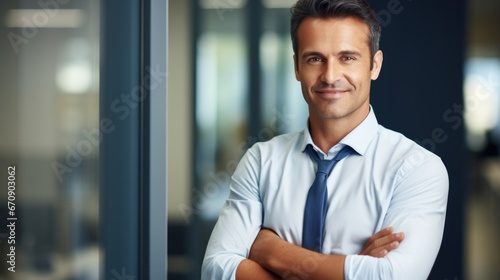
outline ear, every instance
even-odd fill
[[[382,67],[383,58],[383,54],[381,50],[378,50],[375,54],[373,58],[373,66],[371,72],[371,78],[372,80],[376,80],[378,77]]]
[[[300,82],[300,78],[298,66],[298,63],[296,55],[294,53],[293,57],[294,63],[294,67],[296,80]]]

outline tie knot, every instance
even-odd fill
[[[320,173],[328,175],[332,172],[331,171],[337,162],[348,156],[348,155],[352,153],[353,149],[349,146],[344,146],[337,154],[334,158],[330,160],[326,160],[320,159],[320,158],[317,153],[312,146],[313,145],[308,145],[306,149],[309,155],[313,160],[317,162],[318,166],[317,173]]]
[[[330,175],[329,174],[333,168],[333,165],[337,162],[333,159],[331,160],[318,160],[317,163],[318,164],[317,173],[322,173],[328,175]]]

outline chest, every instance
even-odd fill
[[[364,162],[362,157],[351,157],[343,160],[337,164],[327,179],[328,207],[325,223],[325,232],[324,249],[325,253],[352,253],[365,243],[366,239],[381,228],[386,211],[389,206],[393,190],[395,175],[385,167]],[[311,161],[302,164],[298,164],[292,160],[281,166],[270,164],[262,170],[260,185],[260,193],[263,205],[263,226],[274,230],[285,240],[298,245],[302,243],[301,238],[305,205],[308,192],[315,177],[315,164]]]

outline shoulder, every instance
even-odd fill
[[[237,176],[249,177],[247,176],[258,178],[261,170],[264,166],[268,166],[275,162],[279,162],[283,163],[288,157],[292,153],[297,151],[302,152],[300,147],[303,139],[303,131],[295,132],[276,136],[269,140],[264,142],[258,142],[253,145],[246,151],[236,168],[234,175]]]
[[[424,169],[431,173],[435,174],[437,173],[443,176],[447,176],[446,168],[440,157],[416,143],[416,142],[408,138],[402,134],[379,125],[379,132],[377,144],[378,145],[377,149],[384,150],[387,155],[390,156],[394,164],[398,165],[400,175],[403,176],[412,172],[418,169]]]
[[[438,159],[439,157],[421,146],[401,133],[392,130],[379,125],[378,145],[384,148],[393,150],[403,154],[402,155],[410,156],[417,154],[424,158],[431,158]]]
[[[253,145],[247,152],[261,157],[268,157],[277,154],[289,153],[295,150],[301,151],[301,147],[305,130],[289,133],[276,136],[269,140],[264,142],[258,142]]]

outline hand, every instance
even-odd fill
[[[367,255],[380,258],[384,257],[391,251],[397,248],[402,240],[404,239],[404,233],[401,232],[397,233],[393,233],[394,229],[393,227],[388,227],[376,233],[368,239],[363,249],[358,255]]]

